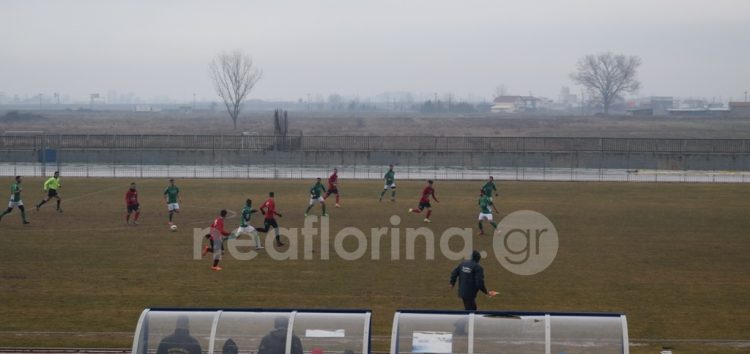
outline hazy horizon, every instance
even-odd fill
[[[452,93],[457,97],[490,98],[500,84],[511,94],[532,94],[555,99],[563,85],[578,93],[579,89],[568,78],[580,56],[608,51],[642,57],[643,63],[638,76],[643,85],[637,96],[675,96],[741,100],[750,86],[750,20],[750,1],[733,0],[711,1],[532,1],[523,3],[502,1],[360,1],[356,2],[234,1],[212,2],[192,1],[0,1],[0,31],[3,35],[0,56],[0,93],[28,95],[57,93],[81,100],[91,93],[132,92],[142,97],[169,96],[174,99],[216,99],[208,73],[208,63],[220,52],[240,49],[250,54],[265,74],[248,98],[292,100],[318,95],[372,96],[385,92],[410,92],[423,95]]]

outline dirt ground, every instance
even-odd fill
[[[427,115],[411,112],[289,112],[289,129],[292,135],[423,135],[436,136],[528,136],[587,137],[704,138],[750,138],[750,118],[678,117],[644,117],[622,116],[597,117],[567,116],[507,116],[488,114],[450,115]],[[49,134],[239,134],[243,132],[260,135],[273,135],[273,112],[246,112],[239,117],[237,129],[233,129],[231,120],[225,112],[213,112],[209,111],[188,113],[166,112],[88,111],[55,111],[23,112],[31,115],[9,119],[0,108],[0,132],[17,131],[45,131]]]

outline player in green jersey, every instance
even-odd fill
[[[12,184],[10,190],[11,194],[7,210],[0,215],[0,220],[2,220],[2,217],[12,212],[13,208],[18,208],[20,211],[23,224],[28,224],[30,223],[26,218],[25,208],[21,199],[22,185],[21,187],[22,180],[21,176],[15,176],[15,183]]]
[[[486,182],[482,187],[480,191],[480,195],[488,196],[491,202],[493,199],[493,194],[494,192],[494,196],[498,196],[496,185],[495,185],[493,176],[489,176],[489,181]]]
[[[322,195],[326,190],[324,186],[321,181],[321,178],[317,178],[317,180],[310,190],[310,198],[309,205],[306,210],[304,215],[307,216],[316,201],[319,202],[322,208],[322,216],[327,216],[325,202],[325,200]]]
[[[180,190],[175,184],[173,179],[169,179],[169,183],[168,187],[164,190],[164,198],[167,204],[168,210],[169,226],[173,225],[173,216],[175,213],[179,213],[180,208],[179,203],[180,199],[179,194]]]
[[[258,232],[249,222],[251,218],[252,214],[258,212],[258,210],[252,208],[252,199],[247,199],[244,207],[241,212],[240,225],[230,236],[230,238],[239,238],[240,235],[245,234],[252,236],[255,240],[256,250],[264,249],[263,248]]]
[[[56,198],[56,210],[62,214],[61,203],[61,199],[58,190],[60,189],[61,185],[59,180],[60,176],[59,171],[55,171],[52,177],[51,177],[44,182],[43,189],[47,194],[47,195],[41,202],[36,205],[36,211],[39,211],[40,207],[53,198]]]
[[[393,169],[394,167],[393,165],[389,165],[389,170],[385,173],[384,178],[384,188],[380,195],[379,201],[382,201],[383,196],[384,196],[388,189],[392,189],[391,200],[394,203],[396,194],[395,173]]]
[[[486,195],[482,195],[479,199],[478,203],[480,210],[478,220],[478,224],[480,232],[480,236],[484,235],[483,221],[486,220],[492,225],[495,230],[497,228],[497,224],[493,221],[493,217],[492,210],[499,213],[490,197]]]

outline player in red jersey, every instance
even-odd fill
[[[337,170],[338,169],[334,168],[333,172],[328,179],[329,188],[324,197],[324,199],[326,199],[332,194],[336,194],[336,202],[335,207],[339,208],[340,206],[339,201],[340,203],[340,197],[339,192],[337,188],[337,182],[338,178],[337,174]]]
[[[221,210],[219,216],[213,222],[210,227],[210,233],[206,236],[210,236],[210,243],[211,247],[205,246],[203,251],[203,255],[209,252],[213,252],[213,261],[211,269],[215,271],[221,271],[223,268],[218,265],[222,257],[223,251],[223,239],[229,236],[231,232],[227,232],[224,227],[224,219],[227,214],[227,210]]]
[[[410,208],[408,212],[419,214],[422,210],[427,209],[427,213],[424,222],[428,223],[432,222],[430,220],[431,212],[430,197],[439,203],[439,201],[436,197],[434,188],[433,187],[433,181],[428,179],[428,185],[423,189],[422,196],[419,202],[418,209]]]
[[[257,229],[257,231],[267,233],[268,233],[272,227],[276,230],[275,241],[276,241],[276,245],[280,247],[285,245],[281,241],[278,228],[279,227],[275,219],[275,216],[283,217],[280,213],[276,212],[275,197],[274,192],[270,192],[269,197],[260,208],[261,213],[265,216],[263,229]]]
[[[125,195],[126,206],[127,210],[126,219],[126,224],[129,224],[131,215],[134,213],[133,224],[137,225],[140,212],[140,207],[138,199],[138,194],[136,189],[136,185],[133,181]]]

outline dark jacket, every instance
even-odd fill
[[[287,328],[281,327],[275,329],[263,337],[260,345],[258,349],[258,354],[284,354],[286,342]],[[291,343],[292,346],[290,354],[302,354],[303,352],[301,341],[297,335],[293,335]]]
[[[459,284],[458,291],[458,296],[464,299],[474,299],[479,291],[481,291],[487,295],[487,290],[484,283],[484,272],[482,266],[478,264],[481,257],[479,253],[474,251],[472,255],[472,259],[465,261],[460,264],[451,272],[450,283],[453,287],[458,279]]]
[[[158,347],[156,354],[202,354],[202,349],[198,341],[190,335],[188,329],[176,329],[174,333],[162,339]]]
[[[239,351],[237,345],[233,339],[229,338],[224,344],[222,350],[222,354],[238,354]]]

